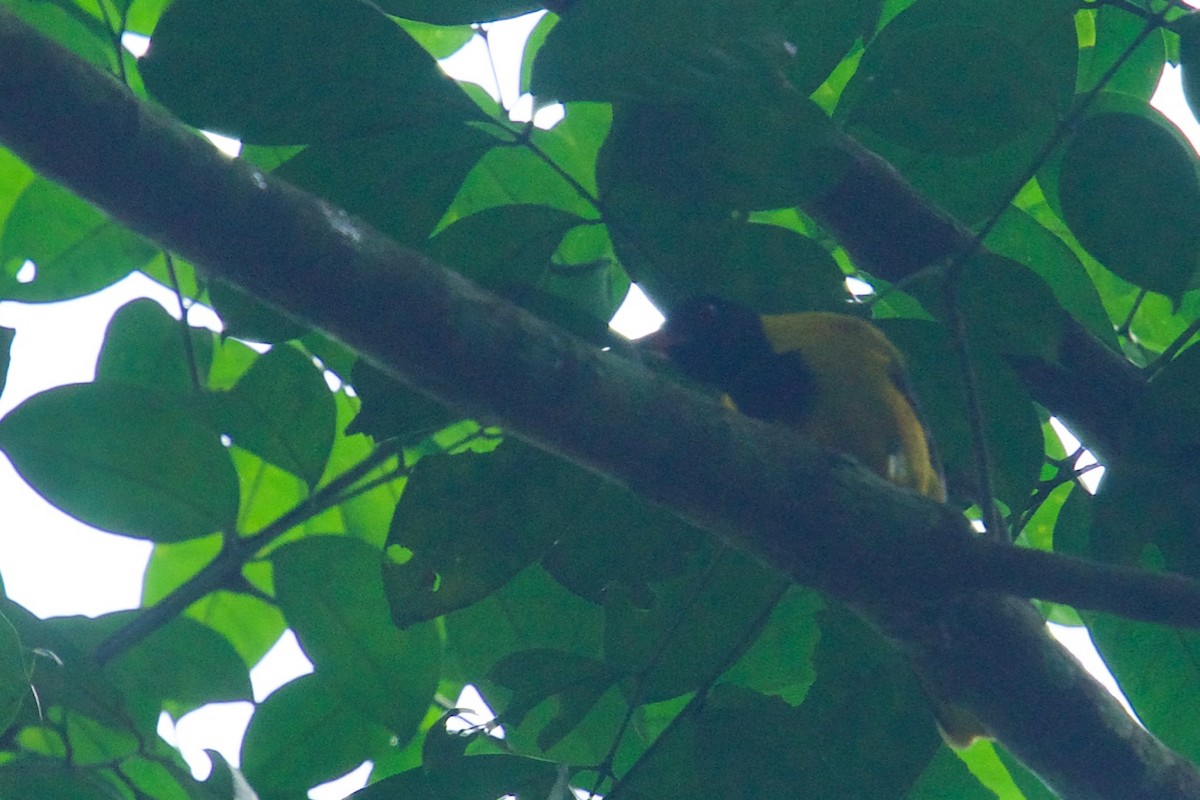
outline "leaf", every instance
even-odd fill
[[[344,708],[390,729],[402,743],[413,735],[432,701],[440,672],[440,641],[432,624],[412,626],[401,632],[391,622],[380,576],[380,552],[375,548],[349,537],[315,536],[286,545],[272,553],[277,601],[326,687]]]
[[[206,330],[191,328],[173,318],[155,301],[144,297],[129,302],[117,310],[109,322],[96,366],[96,381],[138,386],[161,395],[184,397],[196,393],[191,368],[195,368],[197,377],[202,381],[208,373],[212,354],[212,335]],[[185,351],[184,336],[190,339],[190,351]],[[196,362],[189,364],[189,356]]]
[[[367,3],[345,3],[334,0],[177,0],[163,14],[153,34],[151,48],[139,64],[148,91],[190,125],[260,144],[298,144],[370,136],[426,124],[429,119],[479,119],[477,107],[441,71],[434,60],[394,22]]]
[[[395,624],[401,627],[447,613],[482,599],[543,555],[550,544],[564,532],[561,510],[585,502],[598,483],[597,479],[572,465],[509,439],[492,453],[425,457],[413,472],[398,505],[387,540],[389,557],[384,566],[384,581]]]
[[[459,25],[500,20],[543,9],[545,4],[531,0],[381,0],[378,5],[387,13],[410,19],[415,19],[439,25]]]
[[[736,660],[753,642],[749,635],[756,633],[783,595],[787,583],[753,559],[734,550],[718,550],[710,556],[714,563],[698,565],[691,574],[655,586],[656,593],[650,607],[637,607],[626,594],[614,588],[605,604],[605,662],[622,672],[640,677],[640,692],[644,702],[656,702],[702,688],[706,682]]]
[[[869,45],[854,77],[844,91],[841,103],[850,122],[915,151],[962,156],[993,150],[1034,128],[1047,133],[1070,104],[1074,94],[1077,47],[1072,3],[1025,0],[987,7],[965,0],[927,0],[911,5],[887,25]]]
[[[0,796],[11,798],[71,798],[75,800],[121,800],[126,797],[114,784],[95,773],[46,761],[8,763],[0,773]]]
[[[1200,185],[1194,153],[1175,127],[1147,106],[1139,113],[1116,111],[1094,114],[1081,121],[1062,158],[1058,189],[1064,218],[1081,244],[1104,265],[1123,278],[1139,286],[1178,298],[1193,282],[1200,260]]]
[[[550,790],[558,776],[558,766],[547,761],[510,755],[490,754],[457,758],[437,767],[413,769],[384,779],[354,794],[354,800],[392,800],[396,798],[412,798],[416,800],[440,800],[445,797],[460,800],[482,800],[504,796],[531,797],[551,797]]]
[[[526,715],[536,706],[553,698],[555,706],[551,720],[537,732],[537,745],[543,751],[548,751],[561,741],[582,719],[621,676],[602,662],[561,651],[545,649],[521,651],[507,655],[493,667],[489,676],[491,681],[512,691],[513,695],[502,714],[506,725],[520,726]]]
[[[264,796],[293,796],[348,772],[363,762],[385,752],[390,746],[391,736],[386,730],[343,703],[341,697],[316,674],[309,674],[292,681],[274,692],[258,705],[246,731],[241,753],[242,771],[247,782]]]
[[[1123,619],[1114,616],[1081,612],[1100,652],[1142,723],[1168,746],[1192,761],[1200,758],[1200,733],[1194,724],[1200,705],[1200,633]]]
[[[293,347],[282,344],[257,358],[231,391],[218,404],[221,419],[234,444],[301,478],[311,487],[321,478],[335,435],[336,410],[333,396],[321,372],[309,358]]]
[[[217,281],[208,286],[208,298],[214,310],[220,316],[223,326],[222,332],[224,336],[272,344],[277,344],[300,338],[310,330],[305,324],[279,311],[270,305],[226,283]]]
[[[552,257],[569,229],[585,222],[576,216],[545,206],[523,205],[508,205],[487,209],[459,220],[440,232],[429,244],[428,253],[436,261],[457,270],[486,288],[501,292],[516,286],[538,286],[549,273]]]
[[[366,221],[403,244],[420,247],[444,215],[469,172],[499,142],[493,135],[455,120],[434,120],[430,125],[416,130],[312,145],[281,166],[275,174],[302,188],[309,190]]]
[[[769,3],[725,1],[700,5],[682,0],[630,4],[609,0],[593,0],[575,5],[550,32],[535,59],[531,84],[534,95],[565,101],[625,101],[688,102],[717,93],[743,92],[770,84],[778,70],[785,70],[794,62],[775,6]]]
[[[69,299],[91,293],[110,285],[134,270],[146,265],[157,251],[155,247],[58,184],[39,178],[30,183],[21,194],[9,215],[0,238],[0,297],[25,302],[45,302]],[[27,282],[22,270],[28,260],[37,267],[33,276]]]
[[[913,389],[926,422],[931,428],[946,470],[951,495],[973,502],[978,492],[974,458],[971,453],[971,435],[963,412],[966,397],[956,355],[947,333],[939,326],[917,320],[886,319],[874,321],[905,354]],[[997,498],[1012,508],[1021,507],[1039,476],[1044,450],[1041,426],[1027,391],[1007,364],[981,341],[972,352]]]
[[[0,393],[2,393],[6,382],[11,359],[11,351],[16,331],[11,328],[0,326]]]
[[[252,694],[247,667],[226,638],[211,628],[187,617],[178,617],[160,628],[120,657],[107,669],[117,672],[132,690],[156,703],[171,701],[177,717],[209,702],[224,702],[252,699]]]
[[[448,677],[463,681],[474,681],[487,674],[500,659],[509,654],[529,649],[551,649],[594,658],[601,654],[604,617],[600,608],[567,591],[535,564],[523,570],[497,591],[478,602],[447,615],[445,620]]]
[[[228,454],[215,433],[196,418],[195,412],[176,401],[167,401],[136,387],[113,383],[64,385],[30,397],[0,421],[0,445],[23,478],[52,504],[90,525],[121,534],[165,542],[179,541],[234,527],[238,510],[238,485]]]
[[[459,419],[461,415],[453,413],[441,404],[409,388],[364,360],[359,360],[354,365],[351,383],[362,404],[358,414],[346,429],[346,435],[364,433],[379,441],[394,438],[407,441],[414,437],[421,438]]]

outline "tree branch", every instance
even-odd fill
[[[461,412],[502,425],[512,434],[614,479],[750,552],[792,577],[842,599],[879,625],[933,677],[940,694],[970,710],[1065,798],[1200,798],[1200,773],[1128,719],[1115,701],[1048,637],[1040,617],[1022,600],[974,591],[971,581],[984,574],[997,588],[1021,587],[1023,565],[1035,558],[1046,584],[1063,557],[1011,550],[1009,560],[986,558],[958,513],[886,483],[848,459],[821,450],[797,435],[722,410],[716,403],[610,353],[599,352],[387,239],[348,215],[244,164],[223,158],[204,140],[0,9],[0,105],[0,139],[42,173],[60,181],[143,234],[184,255],[215,276],[323,329],[390,373]],[[1121,780],[1097,778],[1120,766]]]

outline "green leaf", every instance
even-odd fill
[[[440,25],[461,25],[482,22],[489,22],[513,17],[544,9],[543,3],[526,0],[381,0],[379,6],[387,13]]]
[[[336,696],[343,707],[389,728],[402,743],[412,736],[433,699],[439,673],[440,642],[433,624],[415,625],[401,632],[390,620],[380,575],[380,553],[376,548],[348,537],[316,536],[289,544],[274,552],[276,599],[329,692]]]
[[[275,174],[356,215],[403,244],[420,246],[445,214],[466,177],[483,155],[499,143],[493,135],[455,120],[440,120],[414,131],[312,145],[280,167]]]
[[[24,705],[34,703],[33,688],[25,661],[26,651],[19,633],[7,618],[0,617],[0,730],[8,730],[21,712]]]
[[[611,590],[619,586],[640,606],[651,603],[651,583],[666,580],[684,573],[689,560],[706,547],[707,537],[697,529],[662,509],[649,503],[616,484],[601,483],[592,495],[563,513],[564,533],[542,562],[543,567],[564,587],[593,602],[602,603]]]
[[[213,629],[186,617],[178,617],[157,630],[114,662],[108,669],[118,672],[131,689],[155,702],[171,701],[177,717],[208,702],[225,702],[251,699],[252,695],[247,667],[226,638]]]
[[[458,609],[484,598],[546,552],[550,544],[564,533],[562,509],[585,503],[599,481],[579,468],[509,439],[492,453],[426,457],[415,468],[398,505],[387,540],[389,557],[384,566],[384,580],[395,623],[402,627]]]
[[[1200,759],[1200,733],[1193,722],[1200,713],[1200,633],[1128,620],[1109,615],[1083,613],[1097,647],[1142,723],[1168,746],[1190,760]]]
[[[190,328],[173,318],[155,301],[141,297],[120,307],[110,320],[96,366],[96,381],[138,386],[165,396],[185,397],[195,392],[192,368],[201,382],[208,373],[212,354],[212,334],[206,330]],[[185,351],[184,336],[190,339],[190,348]]]
[[[819,742],[819,747],[797,748],[790,758],[798,784],[795,789],[800,796],[829,797],[900,797],[914,784],[942,747],[931,712],[905,659],[866,623],[840,607],[828,606],[820,613],[821,636],[814,655],[816,680],[788,726],[787,741]]]
[[[155,29],[150,50],[139,64],[148,91],[190,125],[260,144],[296,144],[370,136],[426,124],[429,119],[479,119],[477,107],[440,70],[436,63],[402,28],[371,5],[330,0],[176,0],[163,15]]]
[[[1028,214],[1010,206],[1001,217],[988,235],[985,244],[993,252],[1018,262],[1037,273],[1050,287],[1058,304],[1096,336],[1111,345],[1115,345],[1115,336],[1098,291],[1081,262],[1064,242],[1036,221]],[[997,297],[992,314],[997,316],[1015,307]]]
[[[640,676],[640,694],[645,702],[655,702],[699,689],[739,658],[754,641],[750,636],[757,633],[783,595],[787,582],[744,554],[733,550],[716,550],[709,565],[699,563],[689,575],[656,585],[651,606],[641,608],[624,593],[614,588],[605,605],[605,662],[626,673]]]
[[[167,401],[140,388],[114,383],[64,385],[30,397],[0,421],[0,445],[23,478],[51,503],[87,524],[117,533],[164,542],[178,541],[220,530],[232,530],[238,515],[237,479],[227,452],[211,429],[198,420],[193,410],[176,401]]]
[[[71,798],[75,800],[126,800],[126,796],[113,784],[94,772],[73,768],[65,764],[56,764],[47,760],[8,763],[0,772],[0,797],[13,798]]]
[[[547,575],[541,567],[535,565],[525,569],[497,591],[480,601],[447,615],[445,619],[448,677],[465,682],[479,682],[504,655],[524,650],[547,648],[593,658],[601,654],[604,618],[601,608],[567,591]]]
[[[549,206],[589,219],[596,218],[596,156],[609,131],[613,112],[606,103],[573,103],[566,105],[566,117],[550,131],[535,129],[529,132],[530,146],[497,146],[484,155],[468,175],[442,223],[443,226],[491,207],[516,204]]]
[[[460,272],[486,288],[501,291],[525,285],[537,286],[545,280],[551,268],[551,259],[569,229],[585,222],[578,217],[547,206],[509,205],[490,208],[459,220],[440,232],[429,244],[428,251],[433,259]]]
[[[222,332],[224,336],[272,344],[282,343],[299,338],[310,330],[305,324],[279,311],[272,306],[228,284],[218,281],[208,286],[208,298],[214,310],[220,316],[223,326]]]
[[[460,418],[441,404],[411,389],[365,361],[360,360],[354,365],[351,383],[362,404],[358,414],[346,429],[346,435],[364,433],[379,441],[395,438],[405,441],[415,438],[422,438]]]
[[[1145,21],[1116,7],[1103,6],[1095,11],[1095,44],[1089,48],[1081,48],[1080,57],[1079,93],[1088,92],[1136,40],[1141,39],[1136,48],[1104,87],[1106,91],[1118,92],[1149,101],[1157,88],[1167,56],[1164,29],[1156,27],[1148,35],[1144,35]]]
[[[547,761],[510,755],[490,754],[459,757],[433,768],[424,767],[407,771],[384,779],[354,794],[354,800],[393,800],[397,798],[412,798],[416,800],[440,800],[445,797],[460,800],[484,800],[511,795],[519,797],[551,797],[560,768]]]
[[[963,156],[996,149],[1034,128],[1047,134],[1074,97],[1077,46],[1072,3],[1023,0],[996,6],[961,0],[925,0],[912,5],[890,22],[870,44],[841,101],[852,125],[864,127],[915,152]]]
[[[39,178],[30,183],[21,194],[9,215],[0,238],[0,297],[25,302],[45,302],[69,299],[94,292],[111,284],[150,261],[157,251],[152,245],[58,184]],[[30,279],[21,271],[28,261],[36,266]]]
[[[553,698],[555,706],[551,720],[538,731],[537,744],[542,751],[548,751],[562,740],[593,708],[599,700],[622,676],[601,661],[555,650],[535,649],[508,654],[494,666],[489,677],[491,681],[512,691],[514,695],[504,709],[503,719],[506,725],[520,726],[526,715],[538,705]]]
[[[713,2],[701,5],[683,0],[662,0],[652,3],[623,3],[616,0],[593,0],[575,4],[550,32],[536,57],[531,84],[534,95],[565,101],[649,100],[667,102],[687,102],[719,92],[745,91],[769,84],[779,70],[787,70],[795,59],[789,52],[781,15],[771,3]]]
[[[1192,285],[1200,260],[1200,180],[1193,151],[1172,124],[1147,106],[1138,113],[1115,111],[1093,114],[1080,123],[1062,158],[1058,189],[1064,218],[1082,245],[1105,266],[1136,285],[1177,298]]]
[[[320,479],[329,456],[335,434],[336,409],[332,393],[321,372],[309,358],[293,347],[282,344],[259,357],[218,405],[222,421],[234,444],[301,478],[311,487]]]
[[[812,666],[812,657],[820,635],[816,614],[822,606],[821,596],[815,591],[793,586],[774,608],[767,623],[754,642],[721,677],[721,683],[729,683],[768,696],[777,696],[792,705],[798,705],[803,699],[816,676]]]
[[[2,393],[6,382],[11,359],[11,351],[16,332],[14,329],[0,326],[0,393]]]
[[[341,775],[384,752],[390,747],[391,736],[388,731],[345,704],[336,690],[326,684],[319,675],[309,674],[296,679],[277,690],[258,706],[246,731],[241,753],[242,769],[246,779],[259,793],[268,796],[293,796]]]
[[[951,494],[974,503],[978,492],[975,463],[970,450],[971,435],[964,412],[966,397],[955,351],[945,330],[936,325],[916,320],[887,319],[874,321],[904,353],[909,369],[909,376],[926,422],[931,428],[945,467]],[[1011,508],[1021,507],[1039,476],[1042,463],[1044,446],[1040,422],[1029,395],[1012,370],[987,344],[982,341],[971,347],[997,497]]]

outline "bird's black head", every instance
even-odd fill
[[[682,372],[694,380],[724,391],[745,414],[769,421],[794,421],[806,414],[813,387],[812,374],[798,352],[776,353],[765,333],[760,316],[751,310],[718,297],[702,296],[688,301],[673,310],[660,331],[640,341],[649,348],[662,353]]]
[[[699,382],[725,389],[750,365],[770,356],[772,351],[763,331],[759,316],[747,308],[714,296],[702,296],[688,301],[672,310],[661,330],[643,340],[649,347],[662,353],[685,374]]]

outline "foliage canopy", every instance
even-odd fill
[[[4,0],[3,7],[193,126],[242,139],[242,158],[354,214],[382,232],[598,346],[617,346],[606,325],[634,281],[665,306],[706,291],[771,311],[818,309],[870,314],[905,352],[959,503],[980,500],[966,398],[979,406],[995,501],[1020,545],[1200,577],[1196,524],[1197,360],[1200,161],[1177,129],[1148,103],[1165,63],[1181,61],[1192,98],[1200,27],[1168,2],[905,0],[552,3],[527,43],[521,81],[538,103],[563,102],[566,116],[548,131],[516,122],[479,88],[450,81],[435,64],[494,21],[540,7],[510,0],[93,0]],[[0,149],[0,299],[37,303],[85,295],[138,270],[221,314],[223,335],[185,326],[147,300],[122,307],[107,330],[93,383],[47,390],[0,419],[0,448],[35,490],[84,523],[154,543],[141,612],[43,621],[4,600],[0,797],[197,798],[294,797],[371,759],[375,768],[361,799],[560,797],[567,783],[608,797],[1045,798],[1050,792],[1002,747],[984,742],[960,754],[943,747],[908,661],[861,619],[627,490],[415,393],[326,335],[206,277]],[[1051,620],[1086,625],[1143,722],[1182,756],[1200,762],[1200,683],[1195,632],[1044,604]],[[251,699],[247,670],[291,627],[316,669],[257,703],[237,771],[224,764],[201,783],[154,731],[161,711],[177,716],[210,702]],[[1048,423],[1062,415],[1106,461],[1103,491],[1089,496]],[[444,724],[463,685],[475,684],[498,713],[504,736],[448,733]],[[915,191],[870,182],[847,193],[847,135],[896,169]],[[904,224],[909,205],[938,210],[980,241],[965,251],[936,229]],[[135,60],[119,44],[125,32],[152,36],[148,55]],[[1122,364],[1073,357],[1082,336]],[[870,303],[848,304],[847,275],[871,286]],[[975,380],[965,381],[956,358],[968,342]],[[0,365],[6,369],[11,336],[0,336]],[[97,142],[96,159],[121,143]]]

